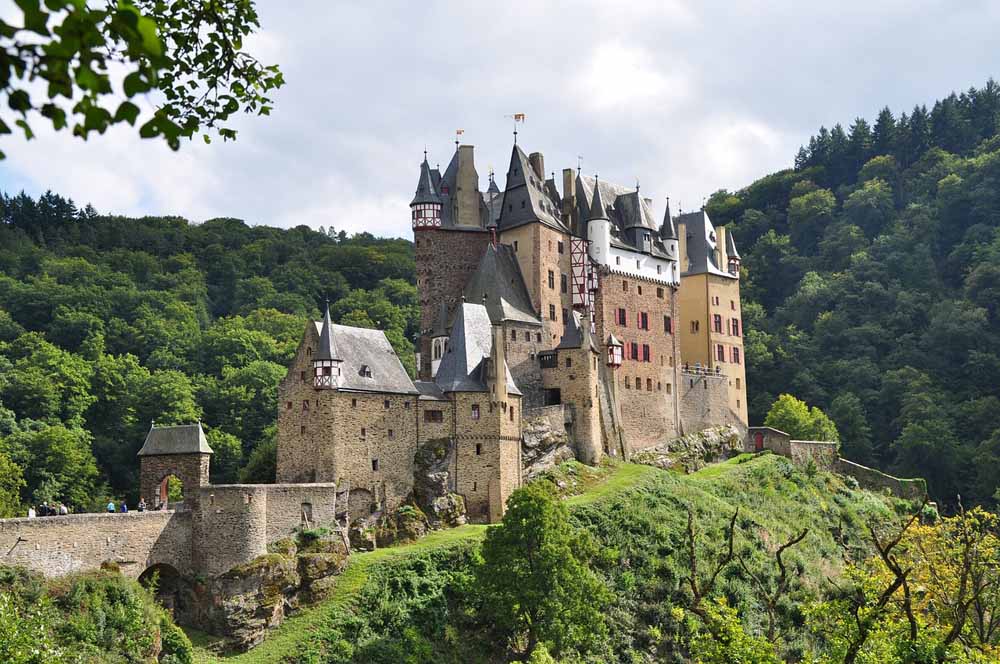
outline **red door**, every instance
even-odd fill
[[[754,437],[755,451],[762,451],[764,448],[764,435],[760,432],[755,432]]]

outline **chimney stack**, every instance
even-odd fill
[[[545,180],[544,158],[541,152],[532,152],[529,157],[529,162],[537,178],[543,181]]]

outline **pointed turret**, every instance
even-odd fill
[[[427,160],[425,151],[424,159],[420,167],[420,174],[414,198],[410,205],[411,209],[412,227],[415,229],[441,226],[441,218],[442,202],[435,183],[435,178]]]
[[[329,304],[327,301],[320,335],[319,345],[313,356],[313,360],[334,360],[339,361],[343,358],[340,358],[333,340],[332,323]]]
[[[595,175],[594,192],[588,221],[593,220],[608,220],[608,217],[605,204],[602,197],[599,182]]]
[[[314,370],[314,388],[335,388],[340,385],[342,360],[335,344],[329,305],[327,301],[321,328],[318,346],[312,357],[312,362]]]
[[[737,251],[733,234],[731,230],[726,233],[726,250],[728,266],[727,264],[728,271],[731,275],[738,276],[740,271],[741,258]]]
[[[659,232],[660,239],[664,241],[671,240],[677,240],[678,238],[675,224],[671,214],[669,197],[667,197],[666,206],[663,222],[660,227]]]

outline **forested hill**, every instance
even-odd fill
[[[73,203],[49,192],[36,201],[24,194],[0,197],[0,514],[5,517],[31,503],[60,500],[77,509],[98,506],[107,496],[136,498],[137,452],[152,421],[163,424],[203,420],[215,453],[212,472],[214,481],[262,480],[273,474],[276,389],[310,316],[318,317],[323,300],[330,299],[334,317],[347,324],[384,328],[403,361],[411,363],[418,317],[411,242],[297,228],[250,227],[237,219],[217,219],[196,225],[175,217],[122,218],[98,215],[90,206],[78,211]]]
[[[984,86],[899,114],[885,108],[872,123],[858,117],[849,127],[822,128],[796,156],[794,169],[774,173],[737,192],[717,191],[706,206],[713,221],[733,227],[746,270],[743,285],[751,421],[760,421],[778,392],[789,392],[827,411],[838,427],[846,456],[906,475],[926,477],[936,498],[952,501],[959,491],[964,498],[995,502],[1000,473],[1000,225],[1000,85],[990,79]]]

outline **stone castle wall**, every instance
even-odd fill
[[[729,408],[729,400],[728,377],[723,374],[690,373],[682,371],[680,375],[680,404],[681,422],[684,433],[691,433],[715,426],[730,424],[742,427],[742,423]]]
[[[839,443],[824,441],[812,441],[790,440],[789,456],[796,465],[806,467],[811,461],[817,469],[828,471],[835,470],[839,457]]]
[[[415,232],[414,258],[421,309],[419,350],[421,363],[418,373],[421,379],[430,379],[431,346],[430,339],[424,332],[432,328],[441,301],[448,303],[449,311],[453,311],[456,303],[460,301],[466,284],[475,271],[490,239],[490,234],[482,231],[467,231],[432,229],[423,229]]]
[[[835,469],[839,473],[852,477],[857,480],[860,486],[871,491],[880,491],[887,490],[897,497],[910,500],[921,500],[927,495],[926,482],[922,479],[904,479],[895,477],[874,469],[840,458],[837,462]]]
[[[105,561],[114,561],[126,576],[137,579],[148,567],[158,564],[170,565],[182,573],[189,573],[198,566],[191,556],[192,515],[190,511],[157,511],[153,512],[118,514],[85,514],[37,518],[0,519],[0,563],[7,565],[20,565],[48,576],[54,576],[95,568]]]
[[[193,555],[199,571],[211,576],[219,575],[266,552],[267,540],[267,485],[223,485],[212,487],[203,493],[200,508],[194,512]]]
[[[505,343],[505,357],[512,376],[523,396],[522,400],[525,408],[534,408],[544,405],[542,378],[538,358],[539,353],[552,346],[543,342],[543,332],[540,326],[505,322],[503,326]]]
[[[602,358],[606,351],[606,340],[611,333],[624,344],[622,365],[610,373],[616,382],[615,391],[623,436],[629,453],[650,447],[676,436],[678,432],[677,371],[679,348],[675,327],[677,317],[675,289],[646,280],[606,271],[599,274],[599,287],[594,302],[596,335],[602,345]],[[647,315],[648,329],[639,329],[639,312]],[[633,343],[638,344],[638,360],[631,359],[629,346]],[[626,317],[624,326],[617,321],[618,309],[625,309]],[[650,347],[649,361],[644,360],[643,345]],[[667,331],[664,320],[670,318],[671,331]]]
[[[173,474],[182,484],[182,489],[185,502],[196,501],[198,497],[198,488],[208,483],[210,459],[210,455],[162,455],[145,457],[140,468],[140,495],[151,508],[159,503],[159,487],[163,479]]]

